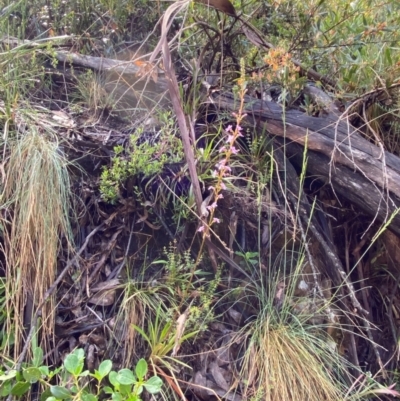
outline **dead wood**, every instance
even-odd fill
[[[358,131],[345,120],[330,114],[322,117],[311,117],[298,110],[283,110],[279,104],[247,98],[246,103],[246,112],[251,123],[268,133],[281,138],[286,138],[285,143],[286,149],[292,149],[289,144],[294,143],[301,145],[303,150],[306,145],[309,157],[308,172],[328,183],[333,187],[334,192],[339,193],[352,202],[369,215],[382,223],[388,222],[392,215],[400,206],[400,158],[386,151],[382,150],[361,136]],[[237,103],[231,94],[214,93],[211,98],[212,103],[218,108],[233,111],[237,109]],[[400,235],[400,216],[395,214],[389,229]],[[291,153],[299,155],[299,147]]]

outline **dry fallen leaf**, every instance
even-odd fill
[[[88,301],[88,303],[93,304],[99,306],[108,306],[113,304],[115,300],[115,296],[116,292],[115,290],[102,290],[93,295]]]
[[[176,330],[176,334],[174,347],[171,355],[172,357],[176,356],[177,352],[179,351],[181,338],[184,332],[185,325],[188,315],[189,315],[190,307],[188,307],[185,312],[178,317],[177,321]]]
[[[190,386],[192,390],[195,394],[196,395],[202,399],[208,399],[210,394],[210,392],[206,390],[207,382],[206,377],[199,371],[197,371],[194,375],[192,380],[193,386]]]
[[[228,313],[231,318],[238,324],[242,321],[243,317],[242,313],[241,313],[237,311],[232,307],[228,309]]]
[[[152,63],[144,61],[138,60],[137,60],[132,63],[138,67],[139,67],[139,71],[135,74],[137,75],[135,76],[142,77],[146,76],[150,74],[151,78],[156,84],[158,79],[158,74],[157,69]]]
[[[226,391],[228,391],[230,386],[228,382],[226,381],[225,376],[225,370],[218,366],[219,365],[215,362],[211,362],[209,366],[210,373],[211,373],[217,385],[222,389]]]

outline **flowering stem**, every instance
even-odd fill
[[[215,211],[218,205],[218,200],[223,198],[222,190],[226,189],[224,182],[224,178],[230,174],[231,170],[229,164],[231,157],[240,151],[234,146],[238,138],[243,136],[241,132],[242,128],[241,124],[246,115],[243,111],[246,91],[246,83],[245,79],[244,68],[242,67],[241,76],[238,81],[239,90],[238,94],[240,99],[240,104],[238,112],[232,114],[236,119],[236,124],[234,130],[231,124],[225,130],[226,137],[224,141],[224,145],[218,151],[224,156],[216,165],[212,174],[216,179],[216,184],[208,188],[213,192],[210,203],[207,207],[208,213],[208,222],[205,218],[197,231],[203,234],[202,248],[206,238],[210,237],[210,230],[213,224],[217,224],[221,221],[215,217]]]

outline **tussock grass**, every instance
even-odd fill
[[[262,280],[256,282],[254,296],[259,298],[260,311],[255,321],[248,324],[239,335],[248,339],[241,370],[241,376],[244,380],[247,395],[256,395],[267,401],[283,400],[298,401],[337,401],[345,399],[350,377],[351,364],[339,354],[328,333],[330,327],[335,328],[335,323],[330,323],[328,315],[333,299],[322,299],[318,296],[302,298],[303,306],[299,308],[300,299],[295,296],[295,290],[304,272],[304,259],[301,251],[296,262],[293,258],[293,253],[286,249],[286,256],[294,264],[291,275],[285,275],[277,265],[280,274],[270,272],[270,280],[266,283]]]
[[[75,90],[76,92],[75,96],[77,101],[83,105],[93,117],[99,118],[104,110],[112,111],[115,103],[111,95],[108,94],[105,88],[105,78],[100,74],[96,74],[91,71],[89,71],[78,79]]]
[[[10,156],[6,168],[6,180],[3,192],[3,202],[10,212],[8,217],[9,223],[6,233],[6,254],[8,265],[7,289],[8,311],[15,313],[12,321],[9,314],[7,333],[14,332],[15,338],[14,352],[17,356],[21,346],[21,340],[37,305],[41,302],[46,291],[52,284],[55,278],[57,269],[57,255],[61,242],[61,234],[65,235],[68,241],[71,237],[68,217],[70,209],[69,192],[70,187],[66,161],[61,153],[55,137],[42,134],[33,126],[15,141],[11,148]],[[42,339],[48,342],[51,337],[54,325],[54,299],[50,299],[43,308],[42,323]]]
[[[264,319],[260,319],[257,323],[257,327],[252,337],[252,351],[246,359],[247,371],[250,377],[258,375],[258,384],[264,391],[263,399],[268,400],[314,401],[327,400],[340,400],[344,398],[344,386],[339,379],[342,366],[344,362],[336,352],[329,348],[328,342],[321,337],[318,332],[313,333],[298,322],[274,322],[272,316],[266,315]]]

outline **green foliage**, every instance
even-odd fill
[[[156,261],[157,264],[163,264],[166,272],[166,286],[182,296],[182,301],[186,303],[191,297],[194,291],[199,297],[198,305],[191,302],[188,315],[188,324],[195,330],[205,330],[208,323],[213,319],[213,315],[211,302],[216,293],[219,283],[220,285],[222,269],[219,269],[212,280],[206,280],[207,275],[203,270],[198,268],[200,261],[195,261],[191,256],[190,251],[186,251],[181,254],[173,243],[168,249],[164,249],[166,259]]]
[[[175,135],[174,126],[174,121],[169,114],[164,116],[163,125],[158,133],[145,133],[142,129],[138,129],[131,135],[129,148],[125,152],[122,146],[118,146],[114,148],[115,156],[112,161],[112,167],[104,169],[101,178],[100,190],[104,199],[110,202],[115,202],[118,197],[120,186],[130,177],[138,176],[143,179],[162,173],[164,166],[168,163],[174,163],[183,161],[183,146],[179,138]],[[147,140],[145,134],[150,137]]]
[[[113,111],[114,102],[111,95],[107,93],[104,87],[104,82],[99,74],[95,74],[92,70],[88,70],[85,74],[80,75],[76,87],[76,93],[73,97],[74,107],[87,108],[89,112],[94,114],[96,117],[100,117],[100,113],[105,110],[109,111]]]
[[[84,46],[90,52],[95,46],[99,46],[98,39],[102,39],[106,42],[110,40],[114,40],[123,35],[133,35],[143,37],[154,25],[160,16],[162,5],[158,7],[149,7],[147,0],[102,0],[98,1],[90,0],[74,0],[70,1],[56,0],[47,1],[43,0],[28,1],[24,0],[11,3],[7,0],[0,0],[0,10],[2,10],[2,18],[0,22],[0,31],[21,39],[32,38],[41,36],[68,35],[83,35],[86,39]],[[134,22],[136,29],[132,30],[131,22]]]
[[[222,269],[219,269],[214,278],[210,280],[206,280],[204,272],[197,267],[198,263],[191,258],[189,251],[179,253],[175,245],[171,245],[165,252],[166,258],[152,262],[153,265],[159,264],[163,265],[166,273],[164,283],[158,287],[156,294],[167,291],[168,296],[173,302],[168,309],[160,305],[147,316],[145,327],[133,326],[147,344],[150,353],[149,360],[153,364],[171,369],[171,362],[183,364],[175,358],[177,351],[183,343],[205,331],[209,322],[214,320],[213,301],[217,293],[221,277]]]
[[[243,263],[245,267],[248,266],[252,266],[254,267],[258,262],[259,264],[259,253],[257,252],[241,252],[237,251],[234,253],[243,259]]]
[[[197,335],[198,331],[193,331],[193,330],[181,332],[177,330],[177,326],[164,314],[161,308],[159,308],[156,313],[154,319],[149,320],[146,330],[134,325],[135,330],[139,333],[146,342],[150,349],[149,361],[154,365],[163,366],[169,369],[171,368],[171,361],[182,365],[183,363],[177,359],[171,356],[172,352],[185,341]]]
[[[52,371],[49,367],[43,364],[43,350],[37,347],[32,350],[34,356],[30,365],[25,365],[20,373],[14,370],[0,370],[0,396],[5,397],[12,395],[18,398],[23,397],[30,389],[33,384],[40,383],[44,389],[41,399],[52,401],[64,400],[69,401],[75,400],[96,401],[103,398],[103,394],[109,395],[113,400],[124,401],[140,401],[144,389],[151,394],[156,394],[161,390],[162,381],[158,376],[153,376],[147,379],[148,371],[147,362],[143,359],[139,360],[134,371],[127,369],[122,369],[117,372],[112,370],[112,363],[109,359],[102,361],[97,370],[92,373],[84,369],[85,354],[83,349],[76,349],[66,357],[62,366]],[[52,384],[56,378],[57,385]]]
[[[20,49],[5,49],[0,52],[0,64],[2,72],[0,76],[0,97],[4,102],[5,110],[5,115],[0,112],[0,121],[5,118],[11,120],[13,119],[16,107],[31,97],[42,83],[44,77],[43,58],[38,56],[37,51],[21,47]]]

